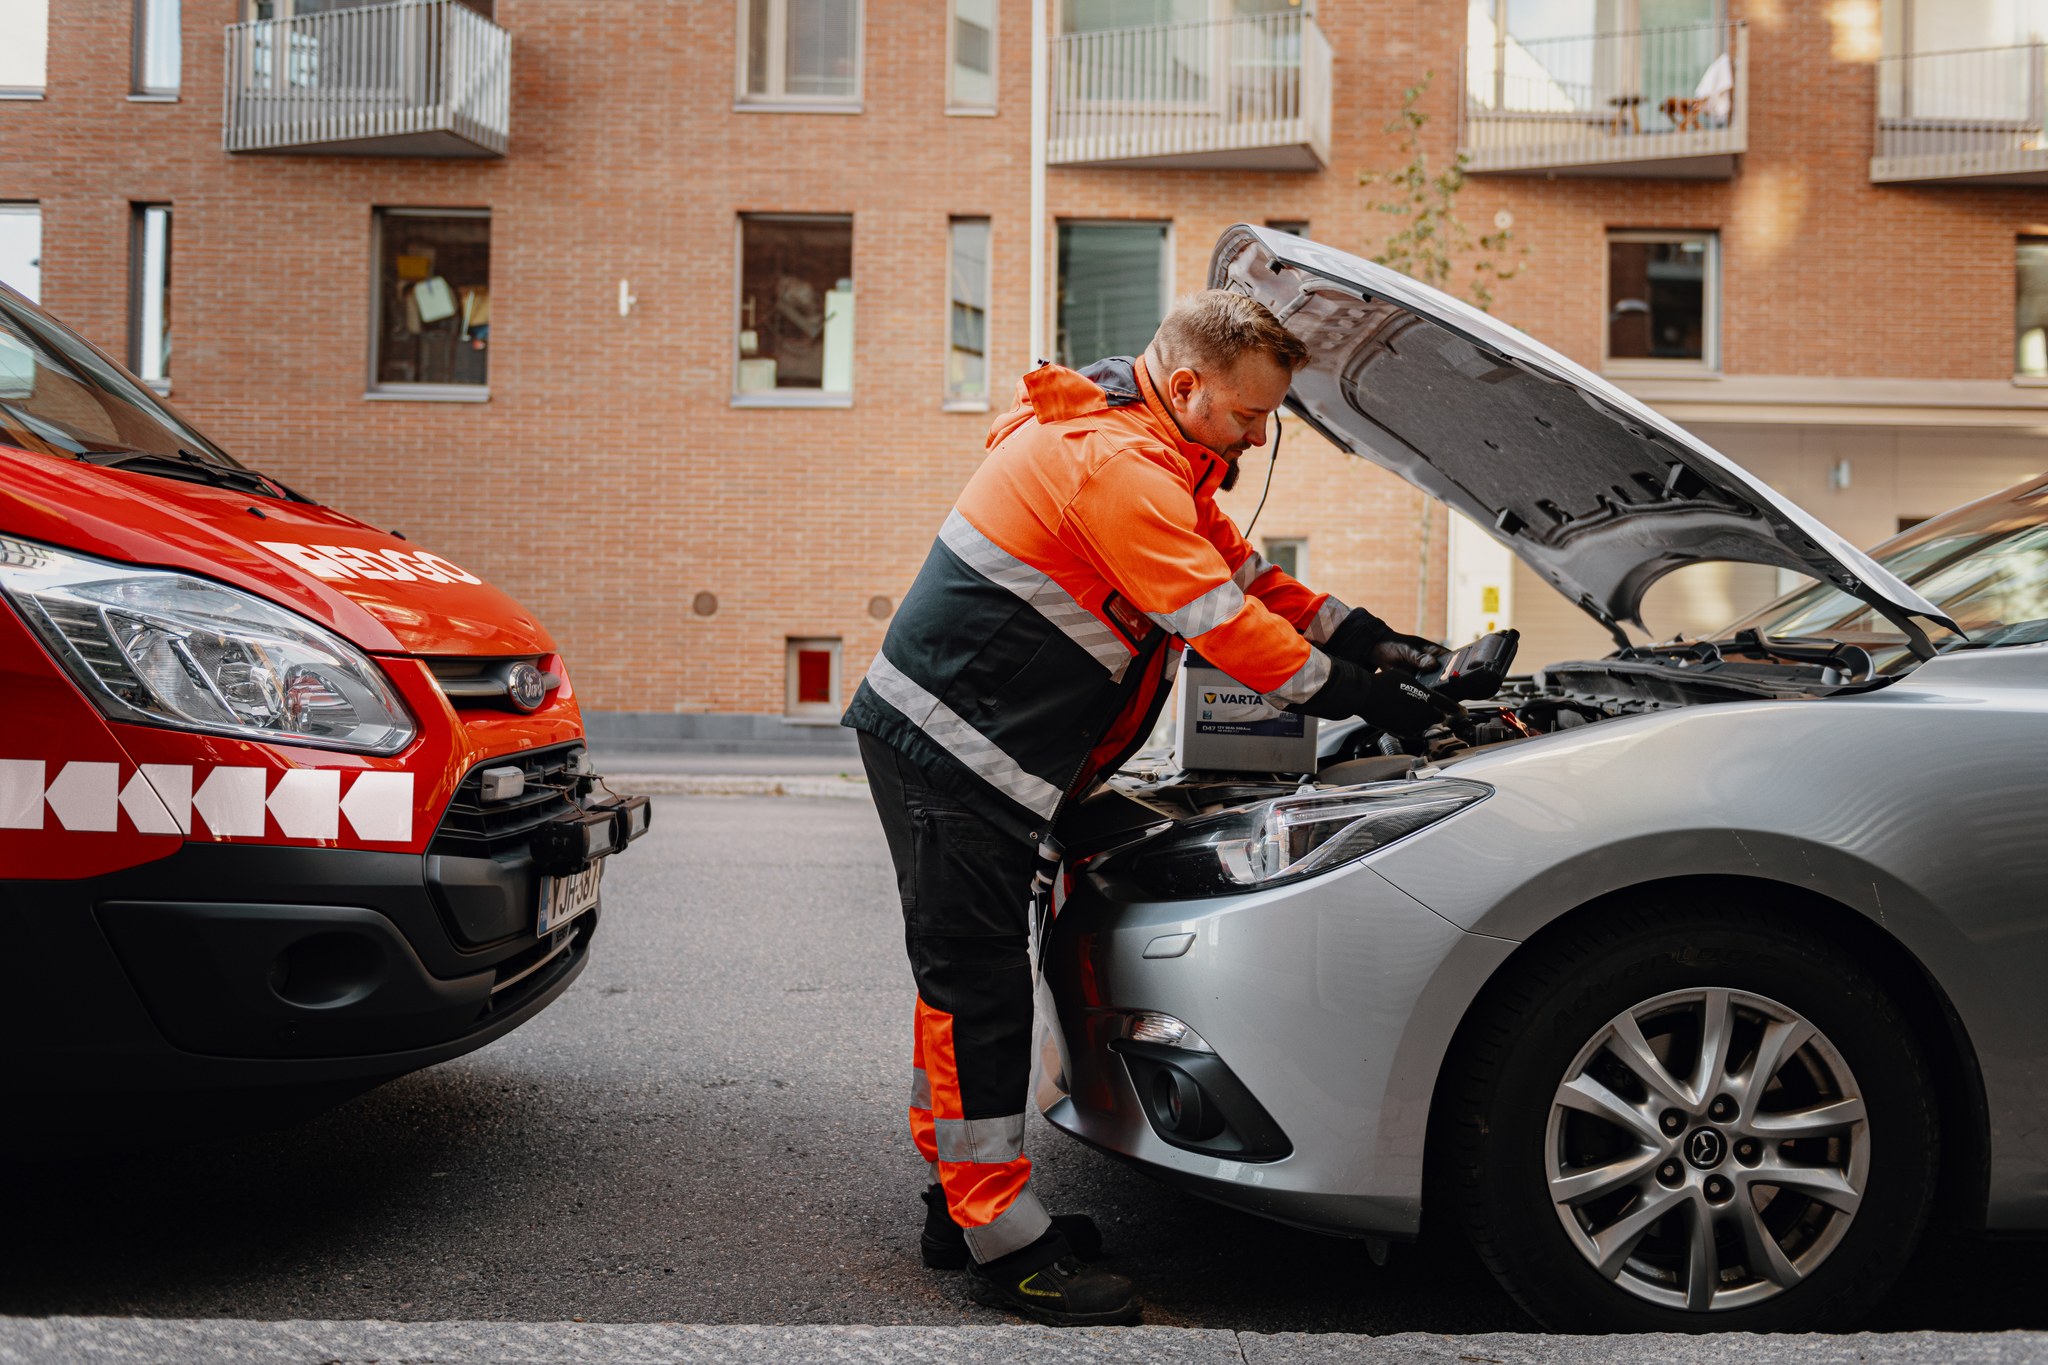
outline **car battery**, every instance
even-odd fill
[[[1179,766],[1185,770],[1270,773],[1311,773],[1317,766],[1317,719],[1299,712],[1284,710],[1267,701],[1264,696],[1190,653],[1181,674],[1176,753]]]

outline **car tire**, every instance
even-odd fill
[[[1475,1005],[1448,1060],[1433,1116],[1434,1195],[1449,1205],[1486,1266],[1525,1309],[1556,1331],[1808,1331],[1852,1324],[1884,1294],[1907,1263],[1927,1219],[1936,1183],[1938,1113],[1927,1063],[1897,1002],[1838,941],[1784,910],[1729,910],[1717,899],[1668,895],[1606,910],[1528,949]]]

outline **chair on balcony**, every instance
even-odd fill
[[[1691,97],[1669,97],[1662,102],[1661,109],[1675,131],[1683,132],[1726,127],[1732,112],[1734,85],[1733,65],[1728,53],[1722,52],[1707,68]]]

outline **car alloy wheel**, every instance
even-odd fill
[[[1549,1328],[1564,1331],[1807,1331],[1850,1325],[1878,1301],[1903,1269],[1930,1214],[1939,1152],[1936,1090],[1913,1022],[1857,953],[1854,927],[1820,921],[1807,903],[1736,906],[1702,888],[1647,891],[1637,904],[1610,902],[1531,940],[1474,1002],[1447,1056],[1432,1109],[1425,1223],[1452,1216],[1509,1294]]]
[[[1871,1165],[1869,1122],[1857,1080],[1833,1043],[1794,1009],[1765,997],[1718,986],[1664,993],[1623,1010],[1598,1031],[1568,1066],[1553,1098],[1544,1161],[1551,1199],[1572,1246],[1604,1277],[1650,1303],[1696,1312],[1724,1311],[1762,1302],[1802,1282],[1836,1249],[1861,1205]]]

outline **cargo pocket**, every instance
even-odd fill
[[[914,896],[905,902],[907,929],[914,935],[983,937],[1024,934],[1033,852],[1028,845],[1001,835],[981,819],[962,809],[929,805],[913,813]]]

